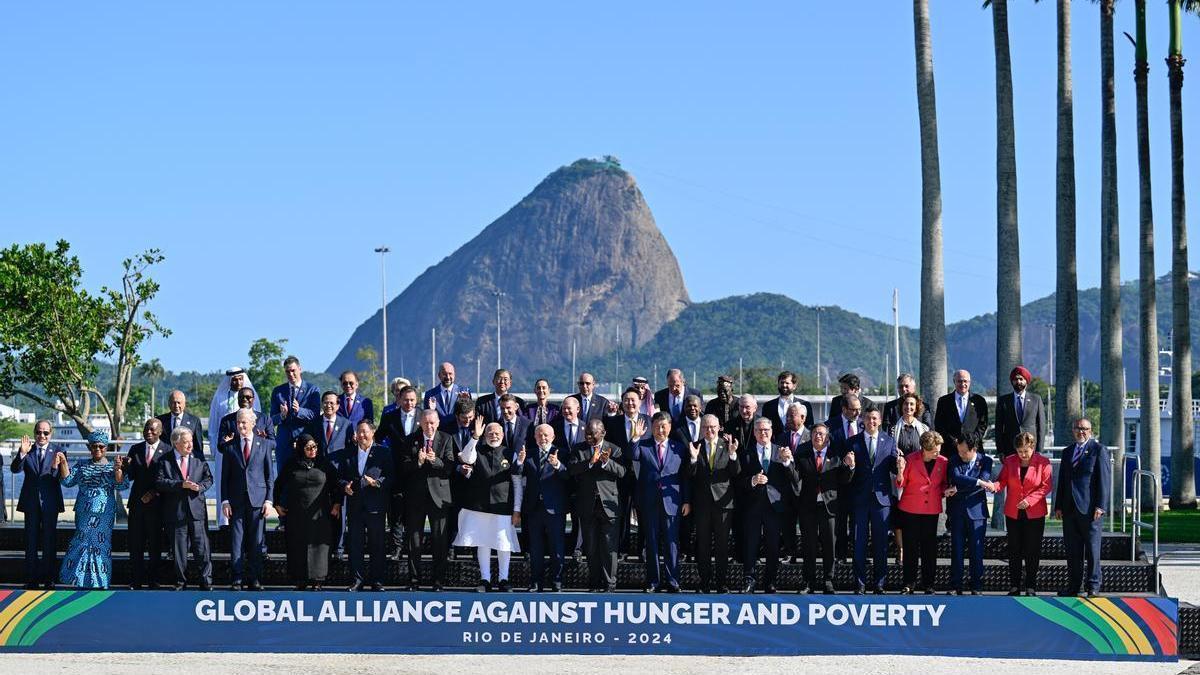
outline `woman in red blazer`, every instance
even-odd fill
[[[1025,431],[1016,437],[1014,444],[1015,454],[1005,457],[996,485],[1006,491],[1004,511],[1007,525],[1007,541],[1009,558],[1010,596],[1024,594],[1028,596],[1036,595],[1036,581],[1040,560],[1040,551],[1048,509],[1047,500],[1052,484],[1052,469],[1050,461],[1035,450],[1036,440],[1032,434]]]
[[[920,450],[898,459],[896,485],[904,490],[899,502],[900,517],[905,533],[903,544],[903,593],[912,594],[919,561],[921,566],[921,588],[927,594],[932,593],[936,568],[936,537],[938,517],[942,510],[943,498],[948,488],[948,459],[939,453],[944,440],[938,432],[928,431],[919,436]]]

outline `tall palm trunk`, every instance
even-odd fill
[[[946,391],[946,364],[947,360],[944,309],[944,286],[942,256],[942,213],[935,88],[928,0],[913,0],[917,93],[921,149],[922,181],[922,237],[920,344],[920,379],[921,393],[925,400],[934,400]]]
[[[1012,77],[1007,10],[1007,0],[995,0],[991,3],[994,35],[997,142],[996,172],[997,188],[997,314],[996,389],[998,396],[1012,391],[1008,375],[1022,360],[1022,336],[1019,235]]]
[[[1141,397],[1140,427],[1138,433],[1142,467],[1156,475],[1161,475],[1161,444],[1159,402],[1157,304],[1151,171],[1148,96],[1148,78],[1149,68],[1146,23],[1146,0],[1135,0],[1136,30],[1134,75],[1137,105],[1137,131],[1139,179],[1139,312],[1140,349],[1139,362]],[[1152,504],[1148,483],[1143,493],[1143,503]]]
[[[1102,100],[1101,229],[1101,367],[1100,436],[1102,441],[1112,449],[1115,466],[1124,466],[1123,416],[1125,392],[1122,331],[1117,168],[1117,148],[1113,30],[1114,0],[1100,0],[1101,94]],[[1117,481],[1114,498],[1124,497],[1123,481]]]
[[[1187,231],[1185,204],[1182,92],[1185,60],[1182,54],[1182,0],[1172,0],[1170,4],[1170,41],[1167,61],[1170,91],[1172,247],[1172,347],[1173,351],[1172,380],[1174,395],[1172,402],[1172,480],[1170,501],[1173,508],[1195,508],[1196,502],[1194,467],[1194,446],[1192,412],[1190,315],[1189,304]]]
[[[1057,53],[1058,69],[1057,108],[1056,231],[1057,271],[1056,280],[1056,354],[1054,427],[1056,444],[1068,443],[1072,440],[1071,422],[1081,416],[1080,398],[1078,305],[1077,296],[1075,172],[1073,132],[1073,96],[1071,75],[1070,24],[1070,0],[1057,0]]]

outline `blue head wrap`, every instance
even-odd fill
[[[89,446],[97,443],[106,445],[107,446],[110,442],[109,436],[105,431],[99,430],[94,430],[88,436],[87,441]]]

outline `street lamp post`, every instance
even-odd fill
[[[498,289],[494,289],[493,294],[496,299],[496,338],[497,360],[496,366],[497,370],[501,369],[501,336],[500,299],[507,294]]]
[[[387,306],[385,255],[391,251],[387,246],[380,246],[373,250],[380,255],[381,267],[381,298],[382,320],[382,390],[385,404],[388,396],[388,345],[386,304]]]

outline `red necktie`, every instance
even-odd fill
[[[249,463],[251,448],[249,439],[244,439],[243,446],[243,450],[244,462]]]
[[[817,454],[816,463],[817,469],[819,473],[823,466],[824,453],[823,451]]]
[[[347,398],[346,401],[347,417],[349,417],[352,412],[354,402],[352,398]]]
[[[333,432],[333,423],[327,420],[326,429],[326,437],[327,445],[331,440]]]
[[[425,442],[425,450],[429,452],[432,448],[432,440],[430,439],[426,439]]]
[[[798,440],[798,436],[799,436],[797,432],[791,432],[791,440],[790,447],[792,451],[796,450]]]

